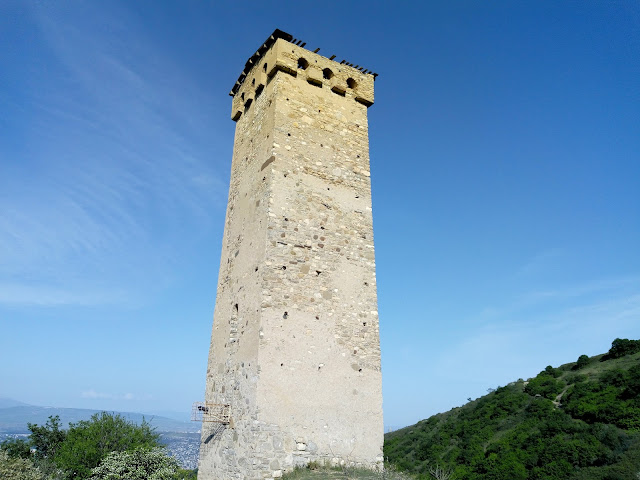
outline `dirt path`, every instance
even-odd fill
[[[554,404],[555,408],[559,408],[561,405],[561,400],[563,396],[566,392],[569,387],[570,386],[568,386],[564,388],[561,393],[557,395],[555,399],[552,403]]]

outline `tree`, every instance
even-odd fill
[[[25,439],[12,438],[4,441],[0,444],[0,449],[6,452],[10,458],[29,458],[31,454],[29,441],[28,443]]]
[[[150,450],[138,448],[132,451],[112,452],[103,459],[99,466],[92,469],[90,480],[171,480],[175,479],[179,469],[177,461],[167,455],[163,449],[157,448]]]
[[[633,340],[616,338],[612,343],[612,346],[608,353],[608,357],[613,359],[622,357],[627,355],[634,354],[640,351],[640,340]]]
[[[558,378],[562,373],[560,370],[549,365],[545,369],[542,373],[545,373],[555,378]]]
[[[586,355],[582,354],[584,355],[580,355],[576,363],[575,368],[576,370],[581,369],[588,365],[590,362],[590,358]]]
[[[14,458],[10,457],[7,451],[1,448],[0,453],[0,479],[5,480],[45,480],[48,478],[36,468],[30,460],[22,458]]]
[[[28,423],[27,426],[31,433],[29,438],[31,444],[36,450],[35,454],[37,459],[42,459],[46,458],[50,459],[54,458],[60,446],[64,441],[66,436],[66,432],[60,429],[60,419],[58,415],[49,417],[47,422],[44,426]]]
[[[131,451],[138,448],[149,449],[160,447],[159,437],[145,420],[139,425],[128,421],[120,415],[104,412],[93,415],[90,420],[71,424],[64,442],[55,456],[55,461],[58,466],[65,471],[68,478],[85,479],[91,475],[91,471],[111,452],[118,452]]]

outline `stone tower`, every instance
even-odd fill
[[[295,466],[313,462],[356,465],[374,468],[382,463],[383,425],[380,357],[368,141],[367,108],[373,104],[374,74],[345,62],[337,62],[310,51],[286,33],[276,30],[249,60],[232,90],[232,117],[236,126],[230,185],[206,384],[206,403],[229,406],[230,423],[203,422],[198,479],[258,479],[278,477]]]

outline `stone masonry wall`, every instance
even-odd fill
[[[375,467],[381,465],[383,435],[381,378],[368,145],[367,107],[373,103],[373,77],[279,39],[254,67],[233,99],[232,116],[237,122],[233,164],[207,380],[206,400],[231,404],[232,425],[225,427],[203,424],[199,478],[274,478],[298,465],[314,461]]]

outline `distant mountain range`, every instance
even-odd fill
[[[62,425],[66,428],[70,422],[74,423],[83,420],[87,420],[93,415],[102,411],[100,410],[33,406],[13,399],[0,397],[0,433],[19,434],[29,433],[26,423],[45,424],[50,416],[58,415]],[[128,412],[115,412],[135,423],[141,423],[143,418],[155,428],[157,432],[199,432],[201,425],[199,423],[174,419],[159,415]]]
[[[12,399],[4,397],[0,397],[0,409],[5,408],[21,406],[28,406],[28,404]]]

